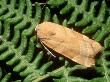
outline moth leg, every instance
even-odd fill
[[[48,48],[44,47],[47,51],[47,54],[50,55],[51,55],[56,58],[56,57]]]
[[[49,52],[46,53],[49,55],[51,55],[51,53]]]
[[[41,41],[41,43],[46,50],[48,55],[51,55],[56,58],[56,56],[44,45]]]

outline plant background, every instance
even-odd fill
[[[109,0],[0,0],[0,82],[49,82],[101,82],[110,82],[110,53],[109,49],[110,45],[109,46],[110,40],[110,9]],[[54,58],[47,54],[45,50],[40,44],[37,37],[36,38],[34,30],[36,26],[36,25],[44,21],[49,21],[63,25],[80,32],[95,40],[99,42],[103,45],[104,49],[103,53],[99,53],[99,57],[96,57],[96,65],[91,68],[86,68],[83,66],[70,61],[65,59],[61,57]]]

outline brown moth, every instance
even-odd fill
[[[43,44],[49,48],[55,51],[56,52],[57,52],[73,61],[74,61],[87,67],[92,67],[90,66],[95,65],[95,57],[98,52],[102,50],[102,46],[97,42],[91,39],[90,39],[86,36],[70,29],[68,28],[63,28],[65,27],[54,23],[48,22],[44,22],[40,24],[36,27],[35,31],[36,29],[37,36],[40,40],[42,44]]]

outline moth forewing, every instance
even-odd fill
[[[83,65],[87,66],[85,67],[90,67],[95,64],[95,57],[98,52],[102,49],[102,46],[97,42],[88,38],[88,37],[75,31],[68,28],[64,28],[63,26],[53,23],[49,22],[44,22],[40,24],[39,24],[37,28],[38,29],[37,31],[37,35],[39,38],[43,38],[40,41],[44,44],[49,48],[62,55],[70,59],[71,60]]]

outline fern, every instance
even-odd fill
[[[5,74],[6,70],[0,67],[0,82],[12,82],[11,75],[11,73],[6,73]],[[15,82],[21,82],[21,80],[15,80],[17,81],[12,81]],[[4,70],[4,71],[3,72],[3,70]]]
[[[1,26],[0,25],[1,33],[1,39],[0,52],[1,52],[0,56],[0,60],[6,60],[6,64],[12,66],[13,66],[13,71],[17,72],[21,75],[19,76],[25,77],[37,71],[38,71],[37,76],[41,76],[41,75],[45,74],[46,70],[52,63],[52,61],[46,63],[41,66],[40,63],[40,62],[43,57],[43,51],[37,52],[35,46],[36,36],[34,34],[34,30],[36,26],[41,20],[42,13],[41,6],[37,3],[35,3],[35,7],[36,11],[34,17],[32,17],[32,5],[30,1],[28,0],[19,0],[19,5],[16,9],[16,6],[17,4],[15,0],[11,0],[10,3],[7,4],[7,1],[3,0],[0,1],[1,6],[0,11],[2,11],[0,18],[0,22]],[[1,8],[5,6],[6,10],[4,10],[4,8]],[[37,55],[36,58],[34,58],[35,54]],[[25,5],[26,3],[26,7]],[[47,7],[46,9],[48,9]]]
[[[54,77],[53,81],[56,82],[70,82],[79,81],[77,82],[82,81],[86,81],[86,79],[82,79],[78,77],[70,76],[71,72],[72,72],[78,69],[84,69],[84,67],[80,65],[77,65],[73,67],[67,67],[63,66],[53,71],[48,73],[48,74],[45,75],[45,78],[50,77]],[[41,80],[42,77],[39,79],[34,80],[33,82],[39,82],[39,80]],[[56,78],[62,78],[60,79],[54,79]]]
[[[1,79],[0,80],[0,82],[9,82],[10,76],[11,78],[11,73],[9,73],[4,76],[2,74],[2,69],[0,67],[1,76],[0,78],[3,78]]]

